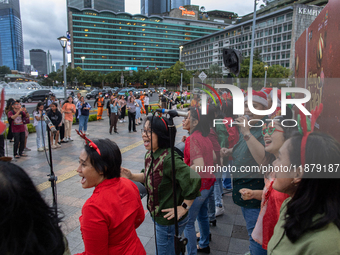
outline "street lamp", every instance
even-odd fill
[[[266,87],[266,81],[267,75],[268,65],[266,65],[264,66],[265,74],[264,87]]]
[[[180,69],[181,73],[181,78],[180,91],[182,91],[182,85],[183,71],[185,69]]]
[[[255,32],[256,24],[256,6],[259,2],[259,0],[254,0],[254,10],[253,19],[252,32],[251,49],[250,61],[249,74],[248,83],[248,87],[252,87],[252,75],[253,63],[254,45]]]
[[[180,56],[179,61],[182,62],[181,60],[182,54],[183,46],[181,46],[179,47],[180,51]]]
[[[85,56],[81,56],[82,64],[82,69],[84,69],[84,64]]]
[[[63,69],[64,85],[64,98],[66,101],[67,96],[66,89],[67,80],[66,79],[66,71],[65,54],[65,50],[68,38],[64,36],[62,36],[57,39],[59,40],[61,47],[62,45],[63,51]]]

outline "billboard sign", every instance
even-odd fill
[[[306,103],[306,109],[310,111],[322,103],[323,105],[323,111],[315,124],[315,131],[318,130],[330,134],[340,141],[340,134],[338,130],[340,129],[340,88],[339,84],[340,80],[340,43],[339,45],[340,37],[339,29],[340,19],[338,12],[340,8],[340,1],[336,0],[330,0],[328,3],[311,25],[308,27],[297,41],[295,47],[295,80],[296,86],[309,90],[311,94],[311,100]]]

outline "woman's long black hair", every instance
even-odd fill
[[[191,107],[189,109],[191,117],[192,118],[196,120],[198,120],[198,124],[196,126],[193,130],[190,130],[190,133],[192,133],[197,130],[201,133],[203,137],[207,137],[210,132],[210,128],[207,115],[202,115],[201,112],[201,108]]]
[[[32,181],[22,168],[16,165],[6,162],[0,162],[0,254],[12,254],[41,255],[46,254],[63,255],[65,248],[62,231],[59,226],[61,219],[56,216],[54,208],[49,207],[38,192]]]
[[[286,220],[284,227],[286,234],[290,241],[294,243],[306,232],[321,229],[330,223],[334,223],[340,231],[340,185],[339,172],[335,173],[336,164],[340,164],[340,144],[332,137],[326,134],[319,132],[309,134],[306,145],[305,162],[311,168],[313,164],[319,164],[328,168],[331,164],[334,168],[333,173],[323,171],[318,174],[314,169],[313,173],[305,171],[302,180],[298,185],[295,194],[287,205]],[[290,144],[288,148],[290,163],[297,166],[301,166],[301,147],[302,135],[299,134],[294,136],[289,140]],[[317,215],[321,216],[316,220],[313,218]]]
[[[151,121],[153,121],[152,124],[152,132],[153,132],[157,135],[158,139],[158,147],[163,149],[170,148],[170,135],[167,127],[169,123],[169,119],[164,117],[156,117],[148,116],[145,122],[149,121],[149,126],[151,130]],[[176,135],[176,131],[177,133],[176,126],[174,132],[174,138]],[[163,121],[164,119],[165,123]]]

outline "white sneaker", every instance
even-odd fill
[[[72,141],[74,140],[70,137],[69,136],[68,141]]]
[[[43,149],[45,148],[41,147],[37,149],[37,151],[42,152],[45,150]]]
[[[58,147],[56,145],[52,145],[51,147],[52,149],[56,149]]]
[[[87,135],[85,136],[89,136],[89,133],[88,132],[84,133]]]
[[[49,150],[49,147],[47,146],[44,148],[47,150]]]
[[[62,147],[61,146],[61,145],[57,143],[56,146],[58,148]]]
[[[221,207],[216,207],[215,217],[219,216],[224,214],[224,210],[223,206]]]
[[[126,122],[125,118],[123,121],[124,122]]]
[[[68,138],[66,137],[64,137],[63,141],[67,142],[68,140]]]
[[[119,120],[120,123],[123,123],[123,120]]]

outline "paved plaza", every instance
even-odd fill
[[[80,182],[80,178],[76,170],[78,166],[78,159],[84,143],[74,130],[79,126],[73,125],[72,137],[75,141],[62,144],[61,148],[52,150],[54,172],[58,178],[57,191],[58,207],[63,218],[62,229],[68,240],[70,249],[72,254],[85,251],[80,230],[79,217],[81,214],[81,209],[86,200],[92,195],[93,189],[82,189]],[[212,240],[210,244],[211,254],[215,255],[226,254],[230,255],[243,254],[248,251],[249,242],[244,220],[240,208],[233,203],[230,193],[223,196],[225,210],[225,214],[217,218],[217,226],[211,228]],[[128,123],[118,123],[118,130],[119,134],[109,135],[109,127],[108,118],[105,116],[104,120],[88,123],[89,139],[100,138],[108,138],[116,142],[121,149],[123,160],[122,166],[130,169],[135,173],[139,172],[144,166],[144,161],[145,149],[142,140],[140,131],[143,126],[137,126],[137,132],[128,133]],[[29,175],[48,203],[52,202],[52,191],[47,176],[50,171],[44,152],[38,152],[36,145],[36,134],[29,134],[27,147],[33,150],[27,152],[28,158],[21,158],[12,162],[22,167]],[[154,232],[153,225],[149,212],[147,211],[144,223],[137,230],[138,235],[148,254],[155,254]],[[177,126],[177,131],[176,144],[180,141],[181,137],[186,134],[181,125],[182,118],[175,118],[175,123]],[[7,143],[7,148],[10,157],[13,155],[12,143]],[[142,201],[146,211],[146,196]]]

